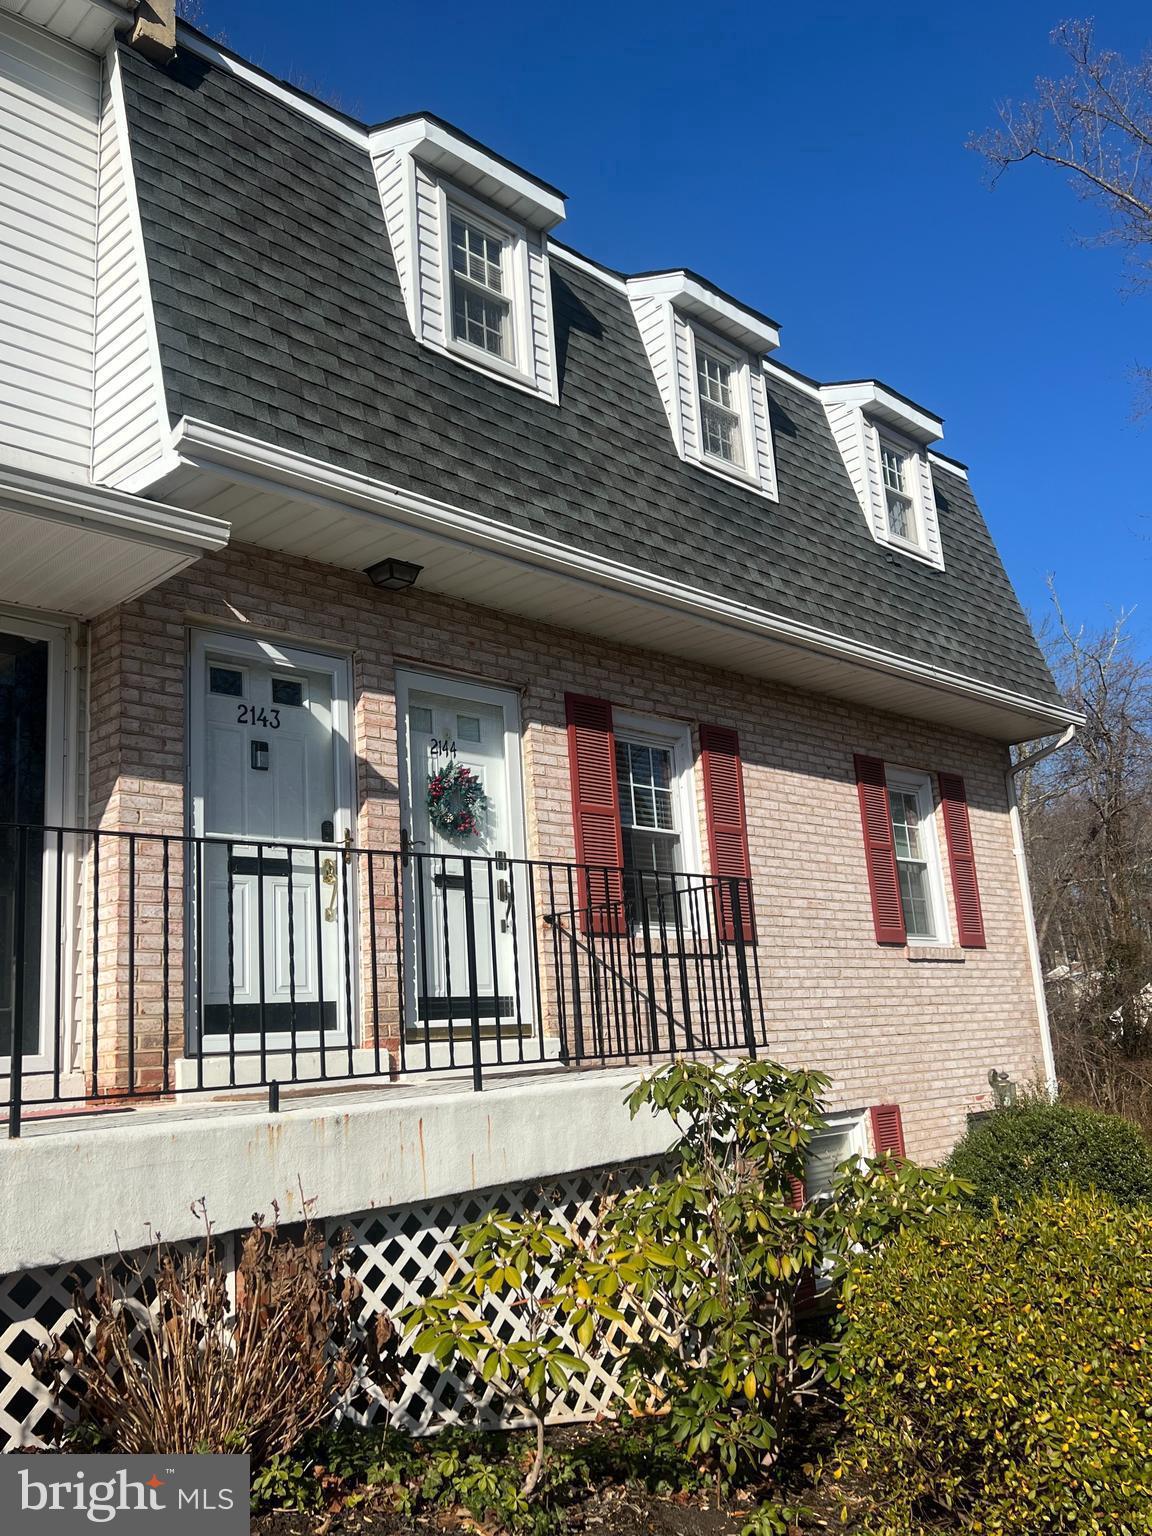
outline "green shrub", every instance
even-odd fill
[[[902,1234],[873,1260],[862,1260],[846,1302],[840,1376],[855,1457],[885,1494],[885,1529],[919,1531],[943,1509],[959,1520],[962,1529],[1006,1536],[1115,1532],[1122,1536],[1152,1535],[1152,1207],[1123,1208],[1097,1195],[1042,1196],[986,1219],[964,1211]]]
[[[1152,1198],[1152,1149],[1136,1126],[1122,1118],[1079,1107],[1037,1099],[994,1112],[988,1119],[974,1126],[957,1146],[947,1164],[952,1173],[974,1185],[970,1201],[976,1209],[989,1210],[995,1198],[1008,1207],[1043,1189],[1070,1188],[1101,1191],[1125,1206]]]

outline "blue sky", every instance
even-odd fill
[[[989,189],[981,161],[963,148],[968,132],[990,124],[998,99],[1027,93],[1034,76],[1060,67],[1047,33],[1069,11],[1028,0],[932,7],[899,1],[880,8],[835,0],[643,3],[394,5],[362,0],[324,9],[292,0],[202,0],[203,25],[250,59],[372,122],[426,107],[558,186],[570,197],[561,239],[625,272],[687,264],[782,324],[780,359],[821,380],[877,376],[945,417],[944,450],[970,464],[976,491],[1023,602],[1038,616],[1048,607],[1044,579],[1052,572],[1070,616],[1095,627],[1125,605],[1144,649],[1152,649],[1152,414],[1137,420],[1136,363],[1152,364],[1152,294],[1128,293],[1118,251],[1078,244],[1093,215],[1053,170],[1024,166]],[[1147,4],[1101,2],[1095,8],[1099,40],[1133,55],[1152,40]]]

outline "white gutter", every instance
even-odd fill
[[[1081,722],[1083,717],[1064,707],[1046,703],[793,620],[541,537],[431,498],[186,416],[174,429],[173,448],[190,466],[215,469],[222,465],[256,485],[272,481],[298,491],[314,503],[373,519],[385,516],[408,527],[490,552],[525,566],[552,571],[604,588],[609,588],[767,638],[1026,716],[1038,725],[1035,735]]]
[[[0,473],[0,510],[104,533],[129,541],[194,556],[226,547],[229,537],[229,524],[221,519],[98,486],[65,483],[11,470]]]
[[[1069,725],[1059,739],[1026,756],[1009,768],[1005,776],[1013,844],[1025,921],[1026,936],[1041,1043],[1047,1092],[1050,1098],[1055,1098],[1059,1088],[1051,1037],[1050,1021],[1024,842],[1015,779],[1023,770],[1030,768],[1070,743],[1078,729],[1075,723]]]

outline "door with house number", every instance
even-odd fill
[[[472,1014],[469,969],[470,948],[475,971],[478,1012],[487,1035],[496,1025],[505,1030],[527,1023],[528,1001],[518,998],[514,964],[515,923],[528,920],[516,911],[517,868],[506,862],[522,852],[517,696],[500,690],[444,683],[414,675],[401,679],[400,700],[405,709],[407,764],[405,804],[406,838],[414,853],[407,866],[410,920],[409,1024],[432,1033],[467,1034]],[[429,809],[429,779],[456,762],[479,781],[483,797],[474,808],[475,830],[463,834],[446,831]],[[472,913],[473,944],[468,935],[469,905]]]
[[[216,651],[205,646],[200,671],[203,710],[201,830],[206,839],[203,855],[203,1025],[206,1047],[224,1048],[231,1040],[265,1033],[316,1037],[339,1030],[346,982],[343,938],[353,875],[343,856],[330,846],[337,840],[337,735],[333,726],[333,673],[245,652]]]

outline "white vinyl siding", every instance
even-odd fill
[[[134,188],[130,148],[123,108],[118,55],[110,55],[101,122],[95,313],[95,383],[92,457],[92,479],[117,486],[129,485],[133,476],[160,458],[165,450],[168,424],[142,236]]]
[[[842,402],[824,402],[828,424],[873,538],[914,558],[920,558],[942,569],[944,564],[934,484],[928,454],[922,446],[870,421],[859,406]],[[884,444],[905,456],[905,494],[911,503],[914,528],[911,539],[902,539],[891,531],[883,464]]]
[[[669,305],[658,297],[646,297],[633,301],[633,312],[644,348],[650,361],[657,388],[676,442],[681,442],[680,416],[675,344],[673,338],[674,317]]]
[[[89,478],[93,404],[93,324],[101,82],[99,62],[69,45],[0,14],[0,462],[75,479]]]
[[[631,300],[634,318],[667,415],[675,448],[680,457],[777,500],[777,482],[766,385],[760,359],[750,354],[734,352],[663,298],[634,295]],[[730,362],[740,421],[740,458],[728,462],[706,452],[701,417],[700,389],[697,373],[698,336],[703,335],[703,350]]]
[[[408,152],[390,149],[373,153],[372,159],[397,275],[414,335],[422,344],[468,361],[470,365],[555,400],[556,374],[548,255],[544,238],[495,209],[485,210],[481,200],[449,184]],[[488,224],[507,241],[504,266],[507,306],[507,345],[502,355],[454,337],[451,220],[454,212],[468,223]]]
[[[443,244],[441,226],[441,204],[436,181],[422,165],[416,163],[414,168],[417,310],[421,336],[443,347],[446,341],[443,269]]]
[[[414,186],[414,165],[410,158],[395,151],[390,150],[373,156],[373,163],[386,226],[398,280],[413,329],[418,331],[415,307],[415,283],[411,274],[413,246],[412,229],[414,222],[410,184]]]

